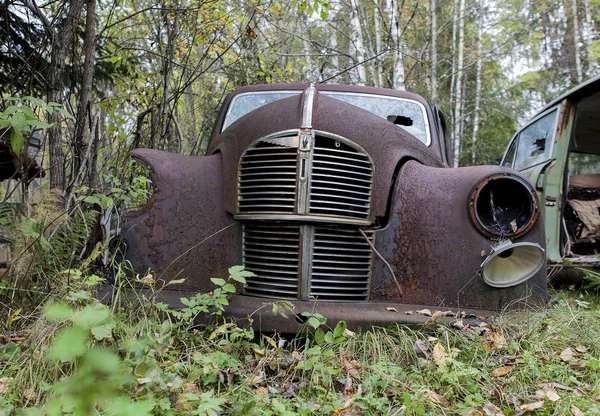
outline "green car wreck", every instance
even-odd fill
[[[536,187],[541,203],[541,209],[545,225],[547,262],[550,267],[549,277],[559,274],[565,276],[581,273],[578,267],[597,268],[600,264],[600,260],[597,254],[600,250],[600,75],[569,91],[551,102],[543,108],[522,128],[513,136],[500,165],[520,171]]]

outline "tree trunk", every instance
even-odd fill
[[[400,18],[397,5],[393,0],[387,0],[386,5],[387,12],[390,17],[390,33],[393,49],[392,53],[393,59],[392,82],[392,88],[400,90],[405,90],[405,83],[404,58],[402,52],[401,39]]]
[[[577,0],[572,0],[573,27],[573,35],[574,47],[575,63],[577,78],[577,83],[583,82],[583,73],[581,60],[580,45],[580,37],[579,20],[578,13]]]
[[[354,58],[356,67],[354,71],[356,79],[355,82],[356,85],[366,85],[366,75],[365,64],[361,63],[365,60],[364,49],[364,40],[362,28],[360,24],[359,13],[359,5],[358,0],[350,0],[351,12],[351,17],[350,21],[351,29],[351,35],[352,53],[351,54]]]
[[[375,76],[374,80],[377,87],[383,87],[383,79],[382,66],[383,58],[381,54],[383,49],[382,44],[381,30],[380,11],[379,5],[375,1],[374,17],[375,39],[375,52],[377,56],[377,59],[375,59]]]
[[[458,34],[458,42],[457,47],[458,51],[456,65],[456,80],[455,93],[456,97],[455,101],[454,122],[454,132],[453,136],[454,144],[454,166],[457,167],[459,163],[461,144],[461,140],[462,96],[463,61],[464,59],[464,18],[465,0],[460,0],[460,4],[458,14],[459,23]]]
[[[479,7],[477,23],[477,50],[476,81],[473,128],[472,137],[472,141],[471,162],[475,165],[476,155],[476,150],[477,138],[479,127],[481,94],[482,84],[482,63],[483,59],[482,52],[482,43],[483,31],[482,29],[484,20],[483,17],[483,9],[480,3]]]
[[[94,67],[95,63],[96,25],[96,0],[86,0],[86,10],[87,8],[84,48],[84,53],[85,61],[83,71],[83,76],[80,93],[76,119],[75,133],[73,139],[74,151],[73,171],[75,175],[80,169],[84,156],[86,153],[88,142],[91,115],[91,97]]]
[[[452,42],[451,51],[452,61],[451,72],[450,95],[450,103],[454,102],[455,96],[455,91],[457,68],[457,62],[456,58],[457,48],[457,35],[458,31],[457,27],[458,23],[458,5],[460,0],[453,0],[453,4],[452,8],[453,12],[452,29]],[[454,118],[453,123],[454,125]]]
[[[438,99],[437,72],[437,13],[436,0],[431,0],[431,8],[430,6],[431,14],[431,100],[433,104],[437,104]]]
[[[593,23],[590,7],[589,0],[584,0],[585,20],[583,27],[584,28],[582,37],[584,48],[586,52],[587,60],[586,71],[586,75],[590,77],[593,72],[591,56],[592,33]]]
[[[64,71],[68,46],[70,45],[77,27],[85,0],[71,0],[68,4],[68,9],[65,20],[52,35],[51,65],[49,69],[47,91],[47,98],[48,102],[53,102],[62,103],[64,90]],[[64,159],[60,123],[61,117],[59,113],[55,111],[47,115],[48,123],[53,126],[47,130],[48,137],[50,166],[49,170],[50,174],[50,189],[64,190],[65,184]]]

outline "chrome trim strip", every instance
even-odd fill
[[[262,214],[242,214],[234,215],[233,219],[240,220],[249,220],[272,221],[280,221],[305,222],[312,221],[321,223],[336,224],[344,224],[363,225],[367,226],[372,224],[369,220],[360,220],[335,216],[298,215],[294,214],[273,214],[266,213]]]
[[[302,118],[302,122],[301,129],[311,129],[312,127],[313,110],[314,106],[314,101],[316,93],[316,90],[313,83],[304,91],[303,111]]]

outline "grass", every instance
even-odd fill
[[[532,412],[539,415],[600,414],[600,301],[595,295],[570,291],[552,292],[552,299],[544,310],[501,315],[496,321],[458,327],[433,326],[418,330],[396,325],[357,334],[347,331],[343,322],[315,336],[308,332],[292,337],[260,335],[217,316],[217,325],[195,328],[189,317],[206,304],[207,297],[195,299],[185,314],[165,314],[163,306],[147,302],[114,312],[90,299],[77,299],[47,307],[22,332],[2,334],[0,350],[0,414],[50,414],[263,415],[324,414],[347,415],[517,415]]]

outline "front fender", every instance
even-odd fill
[[[154,192],[148,203],[142,210],[128,214],[124,217],[123,236],[127,247],[125,258],[130,261],[138,273],[143,273],[148,269],[154,270],[159,283],[166,283],[174,279],[186,278],[185,282],[177,287],[183,290],[193,290],[206,291],[213,287],[210,278],[227,276],[227,268],[241,263],[241,226],[223,209],[223,186],[222,161],[220,154],[204,157],[184,156],[151,149],[136,149],[131,153],[132,157],[148,165],[151,170]]]
[[[469,214],[469,196],[472,189],[480,180],[493,174],[507,172],[505,168],[490,166],[455,168],[433,168],[411,161],[403,166],[396,183],[395,195],[392,201],[389,225],[376,234],[377,249],[391,266],[404,292],[404,296],[400,296],[390,274],[379,259],[375,260],[371,296],[374,301],[394,301],[402,303],[438,305],[442,307],[463,307],[492,310],[525,300],[533,304],[543,304],[546,299],[546,267],[542,268],[526,282],[507,288],[496,288],[485,283],[479,272],[482,262],[491,251],[494,240],[483,235],[474,227]],[[511,242],[533,242],[545,247],[543,221],[539,218],[529,231]],[[510,170],[510,174],[520,176],[517,172]]]

